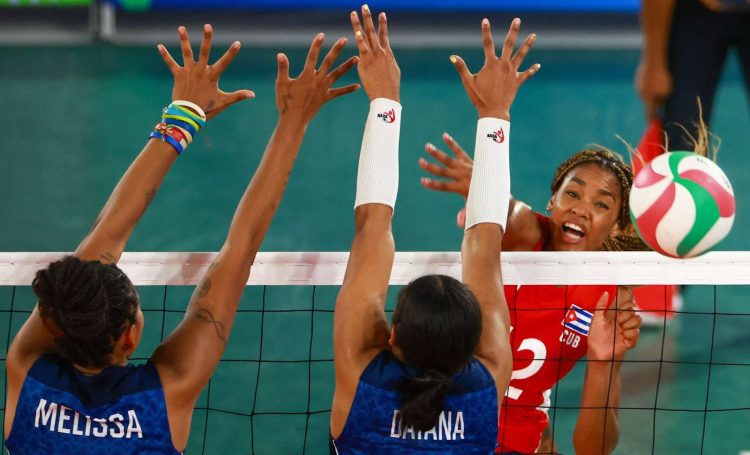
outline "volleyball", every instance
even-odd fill
[[[634,180],[630,195],[630,215],[637,232],[652,249],[667,256],[685,258],[697,256],[709,250],[721,241],[730,232],[735,216],[735,199],[731,184],[722,170],[710,159],[691,152],[680,151],[662,154],[643,167]]]

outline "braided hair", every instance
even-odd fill
[[[73,256],[68,256],[51,264],[45,269],[38,271],[32,283],[32,288],[38,299],[38,305],[42,318],[51,320],[62,334],[55,339],[62,356],[72,363],[88,368],[102,368],[108,366],[115,342],[129,326],[135,323],[139,302],[137,292],[128,277],[115,264],[104,264],[98,261],[85,261]]]
[[[563,162],[557,169],[552,180],[551,187],[552,194],[556,193],[567,175],[574,169],[585,164],[594,164],[609,172],[616,177],[621,189],[622,199],[618,221],[620,232],[614,236],[610,236],[604,243],[601,249],[607,251],[645,251],[650,250],[637,234],[632,226],[629,211],[629,197],[634,178],[632,170],[619,154],[601,147],[597,147],[578,152]]]

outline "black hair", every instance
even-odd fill
[[[128,277],[115,264],[104,264],[98,261],[85,261],[73,256],[69,256],[52,263],[46,268],[38,271],[32,283],[32,288],[37,297],[41,318],[52,321],[60,333],[53,334],[62,356],[73,363],[88,368],[102,368],[108,366],[115,342],[128,327],[136,322],[136,316],[139,303],[137,292]]]
[[[482,329],[481,309],[476,298],[469,288],[456,279],[442,275],[427,275],[414,280],[400,291],[391,322],[395,328],[395,343],[405,358],[406,363],[417,369],[417,374],[402,384],[403,401],[400,412],[403,424],[420,431],[427,431],[435,426],[444,407],[444,397],[452,388],[454,375],[470,362],[478,344]]]

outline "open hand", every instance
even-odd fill
[[[357,63],[357,57],[350,58],[333,70],[329,70],[336,60],[347,42],[346,38],[340,38],[332,47],[324,59],[319,68],[315,69],[324,39],[324,34],[320,33],[313,40],[303,69],[297,78],[289,78],[289,61],[286,55],[282,53],[277,54],[278,74],[276,82],[276,101],[280,116],[293,117],[302,121],[305,125],[310,122],[324,104],[329,101],[340,96],[351,93],[360,88],[359,84],[353,84],[338,88],[331,88],[343,75]]]
[[[197,62],[195,61],[186,28],[182,25],[178,28],[183,60],[183,67],[179,66],[172,57],[162,43],[157,46],[158,50],[168,67],[174,78],[174,86],[171,100],[184,100],[193,102],[204,110],[208,119],[212,118],[231,105],[243,100],[255,97],[254,91],[246,90],[240,90],[229,93],[220,90],[218,84],[221,75],[238,53],[240,48],[240,43],[236,40],[218,61],[212,65],[208,64],[213,32],[211,25],[206,24]]]
[[[452,192],[467,198],[473,169],[473,160],[448,133],[444,133],[442,139],[454,155],[452,156],[442,151],[430,143],[425,145],[425,151],[441,164],[437,164],[429,161],[424,158],[419,158],[419,166],[428,173],[447,180],[437,180],[427,177],[421,177],[421,184],[426,188],[437,191]]]
[[[513,56],[513,50],[520,28],[520,19],[516,18],[512,22],[503,46],[500,58],[496,56],[489,20],[485,18],[482,22],[483,45],[485,56],[485,63],[478,73],[472,74],[461,57],[453,54],[450,58],[457,70],[471,102],[477,109],[480,118],[489,117],[510,120],[510,108],[517,92],[521,85],[539,70],[540,64],[534,64],[527,70],[522,72],[518,71],[526,55],[535,41],[536,35],[532,34],[527,37],[517,52]]]
[[[367,5],[362,5],[363,28],[356,10],[350,15],[360,56],[358,67],[358,73],[370,101],[380,97],[400,102],[400,69],[397,64],[395,57],[390,47],[389,41],[386,14],[381,12],[378,18],[378,31],[376,32],[371,13]]]

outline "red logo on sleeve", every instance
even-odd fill
[[[394,122],[396,118],[394,109],[381,113],[377,114],[377,118],[382,118],[385,123],[392,123]]]
[[[498,131],[492,132],[488,134],[487,133],[487,137],[492,139],[494,142],[499,143],[503,143],[505,139],[504,132],[502,128],[501,127]]]

